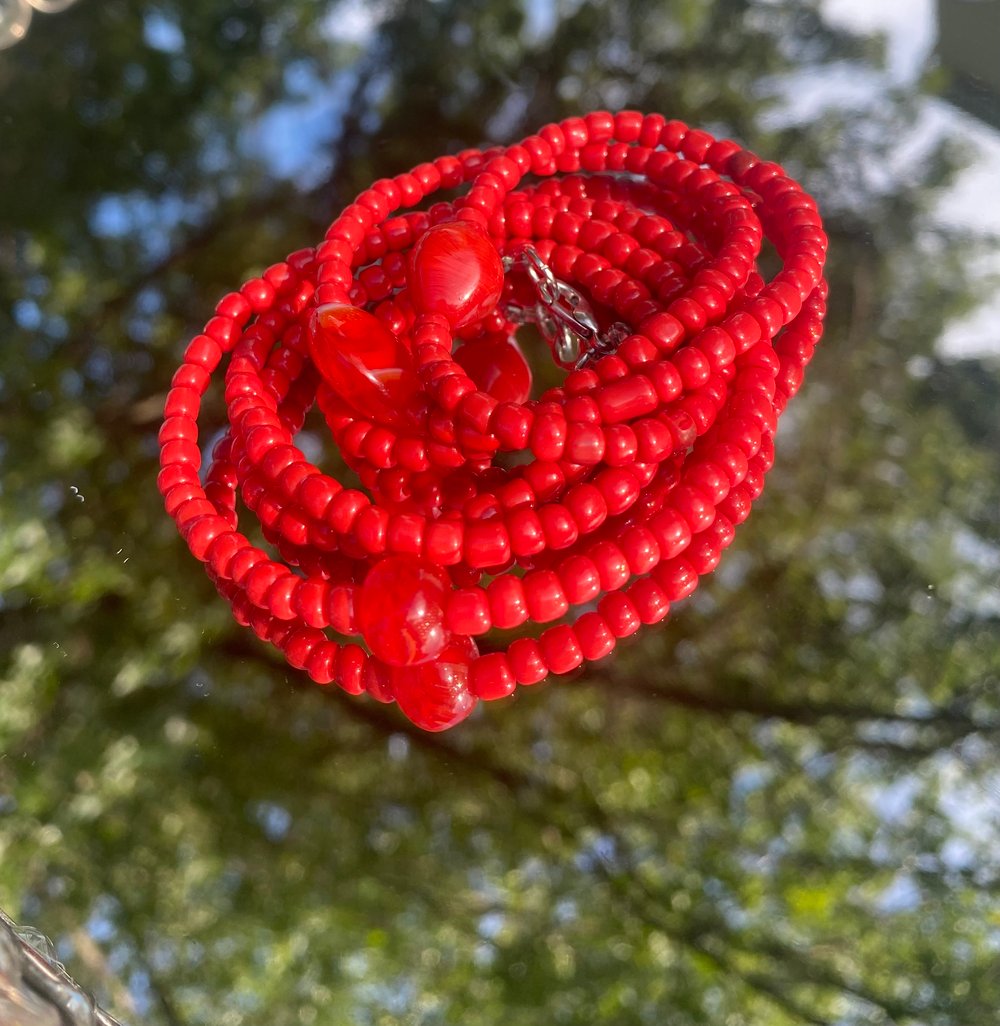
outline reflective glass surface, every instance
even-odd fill
[[[823,2],[503,0],[83,0],[60,13],[36,12],[23,39],[0,54],[0,907],[49,936],[75,975],[125,1022],[165,1026],[658,1024],[986,1026],[1000,1007],[1000,268],[1000,4],[959,0],[827,0]],[[657,111],[732,138],[781,163],[817,197],[831,238],[829,330],[781,427],[768,488],[715,574],[670,619],[596,669],[489,704],[449,734],[422,734],[389,707],[312,687],[237,626],[165,516],[156,488],[158,416],[180,351],[223,293],[291,251],[316,242],[335,213],[373,179],[470,145],[514,140],[548,121],[602,107]],[[316,431],[302,444],[329,467],[335,458]],[[223,423],[217,394],[208,426]]]

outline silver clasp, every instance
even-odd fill
[[[581,367],[590,359],[607,353],[624,335],[620,333],[624,325],[615,324],[607,336],[615,335],[614,343],[601,336],[598,324],[591,308],[581,294],[565,282],[558,279],[532,246],[524,245],[515,254],[504,257],[504,272],[521,271],[527,275],[538,296],[537,302],[530,306],[511,303],[506,305],[506,313],[509,319],[517,323],[534,323],[551,347],[556,363],[567,368]]]

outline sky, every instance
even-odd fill
[[[929,216],[929,228],[936,224],[968,229],[987,238],[1000,238],[1000,132],[938,98],[925,98],[922,103],[916,136],[900,143],[905,149],[918,152],[943,135],[958,136],[976,156],[939,201]],[[937,38],[934,0],[824,0],[824,13],[833,24],[861,33],[884,32],[887,46],[887,68],[883,84],[908,85],[920,76]],[[953,321],[937,343],[940,356],[958,358],[1000,354],[1000,245],[994,245],[991,257],[973,260],[972,266],[982,278],[988,298],[966,317]],[[877,101],[879,82],[866,83],[870,99]]]

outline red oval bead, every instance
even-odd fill
[[[415,724],[425,730],[433,732],[445,730],[464,720],[475,708],[478,700],[469,688],[471,663],[478,655],[478,648],[469,637],[455,636],[434,661],[418,666],[390,666],[386,668],[388,685],[401,711]]]
[[[523,403],[530,397],[532,382],[531,369],[516,343],[509,342],[477,341],[463,345],[456,352],[455,359],[478,387],[501,402]]]
[[[503,268],[499,254],[485,231],[473,222],[459,221],[435,225],[425,232],[414,247],[408,282],[414,308],[422,313],[442,314],[453,328],[460,328],[479,320],[498,303],[503,286]]]
[[[396,666],[407,666],[429,662],[442,653],[452,637],[446,623],[445,607],[451,584],[446,571],[425,559],[401,555],[384,558],[370,570],[360,591],[356,617],[359,630],[372,653],[383,662]]]
[[[346,304],[328,304],[316,308],[309,320],[308,337],[311,356],[320,375],[338,397],[368,418],[390,424],[405,422],[407,411],[419,386],[410,351],[378,318],[357,307]]]

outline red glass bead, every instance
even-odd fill
[[[485,591],[475,587],[463,588],[452,593],[448,608],[447,618],[450,629],[460,635],[478,635],[487,633],[492,625],[491,621],[489,601]]]
[[[425,559],[409,556],[390,556],[378,562],[369,572],[362,587],[357,607],[358,629],[374,655],[390,665],[403,666],[426,663],[440,655],[449,642],[451,635],[447,627],[445,609],[451,585],[448,575],[442,568]]]
[[[389,683],[389,676],[392,668],[373,657],[368,656],[365,661],[364,671],[361,677],[363,690],[376,700],[384,704],[388,704],[394,701]],[[360,649],[355,646],[347,646],[344,651],[352,650],[361,653]]]
[[[357,307],[344,304],[329,304],[316,308],[309,320],[308,337],[311,356],[320,375],[338,397],[365,416],[389,424],[405,423],[408,410],[420,385],[409,350],[378,318]]]
[[[508,655],[508,661],[518,683],[524,685],[532,685],[540,682],[548,675],[549,671],[544,661],[538,642],[532,638],[520,638],[511,643]]]
[[[623,378],[602,388],[597,394],[603,421],[608,424],[626,421],[651,412],[656,408],[658,401],[657,394],[649,380],[641,375],[631,378]]]
[[[520,507],[510,512],[507,521],[511,551],[518,558],[530,557],[543,551],[545,547],[545,537],[543,527],[537,512],[531,508]]]
[[[539,645],[546,664],[550,671],[557,674],[565,674],[581,665],[584,659],[578,639],[572,627],[565,625],[559,625],[543,632],[539,639]]]
[[[499,651],[484,655],[473,663],[471,678],[471,687],[475,695],[485,700],[490,701],[506,697],[514,691],[517,682],[507,656]]]
[[[531,394],[532,376],[529,366],[518,346],[512,342],[479,341],[466,344],[460,347],[455,355],[456,362],[462,367],[477,386],[501,402],[524,403]]]
[[[612,652],[616,646],[616,639],[607,622],[598,612],[588,612],[579,618],[574,625],[574,630],[579,642],[581,651],[585,659],[593,661],[603,658]]]
[[[503,268],[499,254],[486,232],[476,224],[466,221],[455,221],[436,225],[424,233],[414,248],[408,281],[414,307],[420,312],[443,315],[454,329],[460,328],[479,320],[498,303],[503,287]]]
[[[477,699],[470,689],[470,666],[478,655],[478,648],[469,637],[455,636],[433,661],[417,666],[387,666],[386,673],[388,687],[401,711],[415,724],[424,730],[435,732],[450,728],[465,719],[475,708]]]

